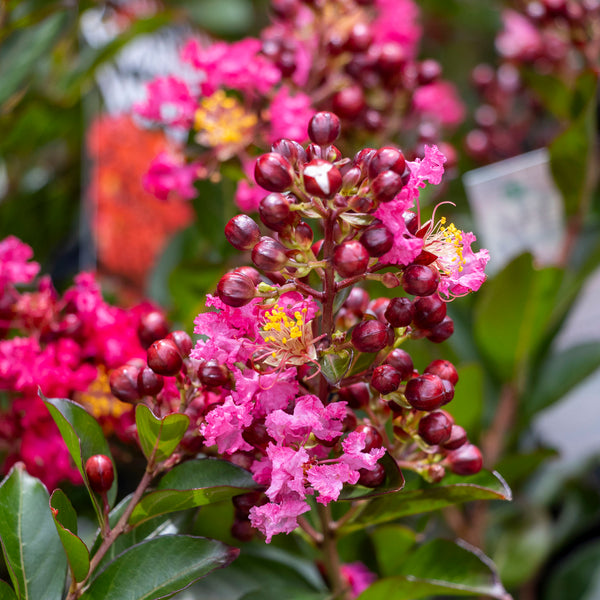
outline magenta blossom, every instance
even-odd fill
[[[510,59],[531,60],[536,58],[544,49],[544,42],[542,36],[536,27],[523,15],[513,10],[504,10],[502,13],[502,19],[504,28],[497,36],[495,42],[496,48],[503,57]]]
[[[167,152],[162,152],[154,158],[142,181],[144,189],[162,200],[166,200],[172,192],[183,199],[190,199],[196,197],[196,191],[193,184],[196,179],[200,178],[205,168],[199,163],[186,164],[182,157],[175,156]]]
[[[38,262],[29,262],[33,256],[33,251],[30,246],[24,243],[16,237],[11,235],[0,241],[0,296],[7,286],[19,283],[30,283],[36,276],[40,268]]]
[[[310,97],[300,91],[291,95],[288,86],[282,86],[278,91],[273,98],[269,109],[270,121],[269,144],[283,138],[291,139],[297,142],[302,143],[308,139],[306,123],[311,119],[315,112],[311,105],[311,101]]]
[[[187,83],[181,79],[172,76],[157,78],[147,84],[147,98],[134,106],[134,111],[145,119],[158,122],[170,126],[174,126],[188,129],[192,126],[197,103],[192,94]]]
[[[423,116],[441,124],[447,126],[457,125],[463,121],[465,114],[465,107],[458,95],[456,88],[452,83],[445,81],[438,81],[422,86],[416,89],[413,96],[413,105],[417,112]]]
[[[374,582],[377,578],[376,574],[372,572],[361,562],[356,562],[343,564],[340,569],[343,577],[349,584],[353,598],[357,597]]]

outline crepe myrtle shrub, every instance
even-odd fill
[[[118,474],[99,426],[81,407],[82,415],[69,400],[44,399],[85,478],[99,522],[98,540],[89,548],[77,536],[64,493],[52,493],[49,517],[66,552],[69,574],[68,600],[99,598],[108,585],[124,596],[128,586],[156,586],[142,597],[162,597],[186,586],[213,568],[228,565],[238,551],[220,542],[180,534],[156,535],[139,542],[127,534],[148,520],[168,512],[232,498],[230,534],[242,544],[253,539],[271,543],[276,536],[295,532],[318,551],[317,572],[335,598],[352,599],[379,576],[360,563],[343,564],[337,547],[346,532],[368,525],[368,504],[386,493],[401,508],[405,472],[424,479],[423,485],[440,486],[439,501],[453,504],[452,495],[443,491],[448,471],[456,478],[478,474],[484,457],[447,410],[459,381],[456,367],[440,358],[423,367],[409,353],[412,339],[443,341],[451,331],[446,303],[478,289],[484,281],[488,252],[470,249],[475,237],[441,221],[420,221],[419,190],[440,183],[446,158],[436,146],[425,146],[423,157],[408,161],[399,148],[365,149],[348,158],[332,145],[341,130],[336,113],[317,113],[307,125],[310,144],[305,148],[283,138],[256,162],[256,179],[266,191],[256,222],[250,215],[237,215],[224,227],[227,240],[236,248],[249,254],[254,266],[239,267],[223,275],[195,322],[195,341],[184,330],[171,331],[159,314],[143,318],[137,331],[145,354],[113,368],[109,380],[111,394],[134,409],[137,440],[148,465],[135,491],[114,509]],[[169,565],[159,572],[177,588],[126,575],[128,556],[137,571],[155,571],[157,555],[169,555]],[[24,476],[17,466],[0,488],[2,507],[15,495],[13,479]],[[396,298],[374,297],[365,285],[397,291]],[[486,472],[476,487],[480,498],[496,479]],[[21,560],[9,539],[8,564]],[[194,552],[209,556],[200,567],[194,562]],[[200,494],[197,487],[208,486],[214,491]],[[22,585],[15,574],[14,587]]]

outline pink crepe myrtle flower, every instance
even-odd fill
[[[246,406],[235,404],[232,398],[228,396],[222,404],[218,405],[207,414],[205,423],[201,424],[200,433],[204,436],[207,446],[217,445],[218,452],[222,454],[231,454],[239,450],[245,451],[252,450],[252,446],[245,441],[242,436],[243,430],[251,424],[253,419]]]
[[[193,125],[195,111],[197,107],[197,101],[193,96],[187,83],[183,80],[174,76],[156,78],[147,84],[147,96],[145,100],[134,105],[134,111],[143,118],[166,125],[188,129]]]
[[[189,40],[183,48],[181,54],[182,60],[190,63],[205,75],[201,85],[203,95],[211,95],[221,87],[231,88],[241,92],[267,94],[279,81],[282,75],[275,65],[267,58],[260,54],[261,46],[260,40],[252,38],[248,38],[230,44],[222,41],[216,42],[207,47],[203,48],[198,40],[194,39]]]
[[[372,29],[375,45],[390,42],[394,42],[400,44],[406,52],[408,58],[416,57],[418,43],[421,37],[421,28],[418,23],[419,15],[419,8],[413,0],[376,0],[375,5],[377,16],[372,24]]]
[[[304,513],[310,511],[310,507],[304,500],[295,498],[287,498],[278,503],[268,503],[258,507],[252,507],[250,511],[250,518],[252,526],[265,533],[267,543],[271,542],[273,535],[281,533],[290,533],[296,529],[298,525],[298,517]]]
[[[423,116],[446,126],[454,126],[459,124],[464,120],[465,112],[465,107],[459,97],[455,86],[451,83],[447,81],[436,81],[420,87],[415,90],[412,101],[415,110]]]
[[[316,111],[311,107],[311,98],[302,92],[298,92],[292,95],[288,86],[282,86],[277,92],[273,98],[269,108],[270,122],[269,143],[272,143],[282,138],[290,139],[300,143],[305,142],[308,138],[306,123],[308,123]]]
[[[544,42],[541,34],[531,21],[517,11],[507,9],[502,12],[503,29],[496,38],[495,43],[497,51],[505,58],[511,59],[530,60],[534,59],[544,50]]]
[[[369,570],[362,562],[358,561],[356,562],[343,564],[340,568],[341,575],[347,582],[350,587],[353,599],[357,597],[373,583],[377,579],[377,575]]]
[[[11,235],[0,241],[0,295],[3,294],[5,287],[20,283],[30,283],[39,272],[40,266],[37,262],[29,262],[33,256],[33,251],[30,246],[24,243],[15,236]]]
[[[234,200],[237,206],[244,212],[257,212],[260,202],[269,192],[254,182],[254,173],[256,160],[247,160],[242,162],[242,169],[247,178],[239,181],[234,196]]]
[[[166,200],[172,192],[183,199],[191,199],[197,195],[193,183],[202,176],[205,170],[200,163],[186,164],[183,158],[164,151],[153,159],[148,170],[143,179],[142,183],[145,190],[162,200]]]

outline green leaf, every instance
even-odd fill
[[[371,488],[359,485],[344,486],[338,500],[356,500],[369,498],[397,492],[404,487],[404,478],[394,459],[386,452],[379,462],[384,466],[386,477],[382,484],[375,488]]]
[[[77,534],[77,515],[71,503],[62,490],[56,489],[51,496],[50,501],[50,505],[55,525],[65,552],[73,578],[78,582],[83,581],[89,572],[90,562],[89,552],[85,544]]]
[[[111,488],[107,493],[107,497],[110,507],[114,504],[117,492],[116,467],[102,429],[98,423],[86,410],[76,403],[70,400],[57,398],[47,399],[40,390],[39,394],[57,425],[75,464],[80,472],[92,500],[99,524],[103,524],[103,506],[101,498],[90,488],[85,469],[85,462],[93,455],[102,454],[110,458],[113,463],[115,479]]]
[[[14,590],[9,584],[2,580],[0,580],[0,597],[3,600],[18,600]]]
[[[45,598],[43,600],[57,600],[61,598],[66,576],[67,561],[48,506],[49,495],[44,485],[38,480],[27,473],[22,463],[17,463],[0,485],[0,539],[4,556],[17,597],[21,599]]]
[[[482,288],[476,300],[475,309],[474,336],[482,352],[502,381],[514,381],[530,363],[544,338],[545,330],[549,326],[562,273],[558,268],[534,269],[530,254],[523,254],[516,258]]]
[[[68,11],[64,10],[55,12],[39,23],[16,30],[4,40],[0,46],[0,80],[2,84],[0,88],[0,106],[7,102],[12,96],[20,91],[28,82],[38,67],[40,60],[46,58],[61,35],[70,19]]]
[[[156,417],[145,404],[137,404],[135,413],[137,429],[142,450],[148,460],[154,457],[155,462],[161,462],[170,457],[177,447],[188,428],[190,421],[188,416],[180,413],[175,413],[167,415],[161,419]]]
[[[510,486],[514,488],[524,482],[547,460],[551,458],[558,458],[558,451],[548,448],[541,448],[531,452],[521,452],[505,454],[497,464],[497,469]]]
[[[544,106],[556,117],[560,119],[568,119],[570,115],[570,107],[572,95],[571,88],[561,79],[547,73],[542,73],[532,69],[523,71],[523,77],[528,87],[534,91]]]
[[[523,407],[526,417],[530,417],[564,397],[568,393],[600,367],[600,344],[593,342],[568,348],[550,356],[541,367],[538,375],[527,396],[527,400]]]
[[[397,574],[401,565],[405,562],[406,558],[416,544],[417,540],[417,533],[403,525],[393,524],[375,528],[371,534],[371,537],[375,551],[380,572],[383,577],[387,577]]]
[[[389,522],[402,517],[434,511],[455,504],[476,500],[512,500],[511,491],[499,474],[483,470],[478,474],[468,477],[461,477],[454,475],[447,475],[441,484],[428,485],[421,489],[403,491],[389,494],[373,500],[350,522],[341,528],[341,532],[346,533],[379,523]]]
[[[342,350],[337,354],[332,352],[323,354],[320,360],[321,372],[331,386],[335,386],[343,379],[349,368],[354,354],[348,350]]]
[[[216,541],[197,537],[178,535],[165,535],[142,542],[126,550],[97,575],[85,593],[81,596],[81,600],[105,600],[109,598],[126,598],[130,600],[148,600],[166,597],[185,588],[215,569],[225,567],[237,557],[239,551]]]
[[[554,140],[550,146],[550,165],[556,183],[562,194],[567,215],[575,215],[586,201],[592,171],[596,125],[596,94],[598,82],[597,75],[590,71],[582,73],[575,83],[570,109],[571,122],[568,128]]]
[[[130,525],[136,525],[158,515],[200,506],[221,501],[243,493],[258,486],[247,471],[228,462],[214,459],[190,460],[177,466],[163,477],[155,490],[146,494],[136,506],[129,520]]]
[[[490,560],[479,551],[463,543],[459,545],[446,540],[438,539],[423,545],[411,554],[401,567],[399,575],[377,581],[359,596],[359,600],[414,600],[435,595],[468,596],[484,596],[504,600],[510,598],[500,581]]]

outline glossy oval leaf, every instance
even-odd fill
[[[384,466],[386,477],[382,484],[375,488],[371,488],[360,485],[344,486],[338,500],[356,500],[370,498],[400,491],[404,486],[404,478],[394,459],[386,452],[379,462]]]
[[[158,515],[186,509],[221,501],[243,493],[257,487],[249,472],[229,462],[215,459],[199,459],[185,462],[175,467],[162,478],[155,490],[146,494],[136,506],[129,520],[130,525],[136,525]]]
[[[17,600],[17,597],[13,589],[9,584],[2,580],[0,580],[0,597],[3,600]]]
[[[504,381],[513,381],[521,371],[528,367],[550,327],[562,273],[560,269],[554,268],[534,269],[531,255],[523,254],[514,260],[484,286],[477,296],[475,308],[474,335],[479,348],[500,378]]]
[[[447,475],[441,484],[428,485],[422,489],[412,490],[406,490],[373,499],[354,519],[341,528],[341,533],[348,533],[375,524],[389,522],[402,517],[434,511],[452,505],[475,500],[512,500],[511,490],[499,474],[495,472],[482,471],[478,474],[468,477],[461,477],[454,475]]]
[[[354,354],[348,350],[342,350],[337,353],[324,353],[319,361],[321,368],[321,372],[331,386],[335,386],[341,381],[346,374],[350,366]]]
[[[417,533],[411,529],[399,524],[391,524],[374,528],[370,535],[375,552],[380,573],[383,577],[392,576],[399,572],[399,568],[405,561],[409,553],[413,550],[417,543]]]
[[[127,598],[127,600],[149,600],[167,597],[187,587],[213,570],[227,566],[237,557],[239,550],[228,546],[220,542],[197,537],[178,535],[165,535],[142,542],[128,549],[121,554],[94,578],[86,592],[81,596],[81,600],[105,600],[109,598]]]
[[[459,545],[447,540],[438,539],[423,545],[411,554],[401,567],[399,575],[377,581],[359,596],[359,600],[415,600],[435,595],[466,596],[481,596],[503,600],[510,600],[510,596],[503,587],[491,561],[479,551],[463,543]]]
[[[50,506],[55,525],[68,560],[69,568],[74,579],[79,582],[84,580],[89,571],[90,563],[90,559],[89,552],[85,544],[77,534],[77,515],[71,503],[62,490],[56,489],[50,497]]]
[[[44,485],[37,479],[27,473],[22,463],[16,463],[0,485],[0,537],[5,560],[18,598],[43,598],[47,600],[59,600],[62,596],[66,576],[67,560],[54,524],[49,507],[49,495]]]
[[[135,412],[137,429],[142,450],[148,461],[153,455],[155,462],[165,461],[174,452],[186,431],[189,425],[189,417],[180,413],[175,413],[167,415],[161,419],[155,416],[146,405],[138,404]]]
[[[99,524],[103,521],[102,499],[91,488],[87,479],[84,465],[88,458],[97,454],[107,455],[113,463],[115,479],[111,488],[107,493],[107,497],[110,507],[114,504],[117,492],[117,470],[111,455],[109,447],[101,427],[97,421],[80,405],[68,399],[53,398],[47,399],[40,390],[39,394],[57,425],[75,464],[81,474],[92,500]]]

